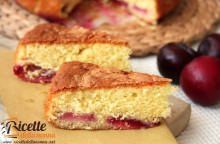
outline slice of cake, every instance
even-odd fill
[[[157,76],[140,73],[120,71],[120,70],[108,68],[102,68],[94,64],[77,62],[69,62],[63,64],[52,82],[50,93],[46,106],[46,113],[48,121],[60,128],[69,129],[132,129],[149,128],[158,125],[162,119],[168,117],[170,114],[170,109],[168,101],[168,97],[173,89],[169,79],[163,78]]]
[[[175,9],[179,4],[182,0],[118,0],[126,3],[129,7],[129,8],[133,14],[134,14],[140,18],[147,21],[151,23],[156,23],[159,19],[163,17]]]
[[[52,78],[61,65],[65,62],[73,61],[77,61],[93,63],[105,67],[112,67],[117,68],[123,70],[130,70],[130,64],[128,60],[131,53],[131,51],[126,42],[117,37],[112,36],[107,34],[103,32],[91,31],[77,26],[70,29],[59,25],[53,24],[43,24],[38,26],[26,34],[23,39],[21,39],[16,51],[16,55],[14,69],[14,73],[20,78],[26,81],[34,82],[39,83],[45,83],[50,82]]]

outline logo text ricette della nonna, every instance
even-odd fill
[[[45,131],[46,129],[46,123],[44,123],[40,121],[36,121],[25,123],[27,122],[17,121],[17,119],[8,119],[6,120],[5,120],[1,123],[2,127],[1,131],[3,135],[4,134],[10,134],[11,130],[14,129],[18,132],[21,131],[35,131],[33,132],[40,131]]]

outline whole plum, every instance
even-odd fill
[[[199,47],[198,51],[199,55],[203,55],[212,56],[219,58],[220,58],[220,34],[212,34],[203,39]]]
[[[190,98],[195,102],[200,104],[204,106],[207,106],[215,104],[220,100],[220,61],[218,58],[207,56],[202,56],[195,59],[187,65],[186,66],[183,70],[181,74],[180,80],[180,84],[183,90],[189,98]]]
[[[172,79],[174,83],[178,84],[179,82],[179,80],[180,74],[185,65],[189,63],[196,55],[196,52],[191,48],[190,48],[184,44],[169,43],[160,49],[157,59],[157,63],[160,73],[165,77],[170,78]]]

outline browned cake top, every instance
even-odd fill
[[[56,43],[58,44],[63,43],[105,43],[116,44],[127,45],[127,41],[120,40],[120,38],[110,35],[104,32],[88,30],[78,26],[75,26],[71,28],[67,28],[63,26],[56,24],[40,24],[33,29],[27,33],[25,35],[21,40],[20,42],[21,44],[38,43],[47,43],[45,44]]]
[[[88,63],[74,62],[69,62],[63,64],[60,69],[57,73],[52,82],[51,89],[50,93],[55,93],[64,90],[75,90],[103,88],[124,87],[130,86],[135,87],[154,85],[166,84],[171,82],[171,80],[157,76],[147,74],[132,72],[127,72],[109,68],[102,68],[96,65]]]

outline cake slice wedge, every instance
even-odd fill
[[[85,29],[81,27],[76,26],[72,28],[67,28],[63,26],[55,24],[41,24],[29,32],[21,39],[16,51],[14,68],[13,68],[15,75],[16,75],[23,80],[31,82],[40,83],[46,83],[51,82],[51,80],[62,63],[72,61],[77,61],[93,63],[105,67],[112,67],[128,71],[132,68],[131,67],[129,61],[129,55],[131,54],[131,50],[128,46],[127,42],[119,38],[100,31],[94,31]]]
[[[171,80],[157,76],[140,73],[123,71],[111,68],[103,68],[90,63],[74,62],[68,62],[63,64],[52,82],[49,97],[46,103],[46,114],[47,120],[57,127],[65,129],[85,129],[89,130],[106,129],[137,129],[154,127],[158,125],[162,119],[168,117],[170,114],[170,108],[168,100],[168,96],[170,95],[173,88],[170,84]]]

